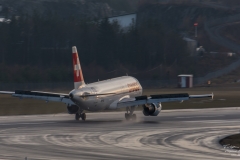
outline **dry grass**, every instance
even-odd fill
[[[201,87],[189,89],[181,89],[177,88],[165,89],[148,89],[144,90],[144,95],[160,94],[178,93],[201,94],[209,94],[213,92],[215,96],[214,95],[214,100],[206,99],[197,99],[183,102],[183,103],[176,102],[168,103],[163,103],[163,110],[170,109],[184,109],[197,108],[195,109],[204,108],[208,108],[231,107],[236,107],[240,106],[240,84],[236,84],[230,85],[220,86],[208,87]],[[26,99],[22,99],[12,97],[9,95],[0,95],[0,115],[17,115],[40,114],[44,114],[63,113],[67,113],[66,106],[62,103],[52,102],[46,103],[40,100]],[[58,91],[63,93],[67,93],[70,91]]]
[[[224,75],[220,77],[213,79],[211,81],[212,84],[233,84],[237,82],[239,79],[240,81],[240,67],[237,68],[233,71],[226,75]]]
[[[30,99],[21,99],[13,97],[12,97],[9,95],[0,95],[0,115],[19,115],[38,114],[47,114],[56,113],[67,112],[65,104],[61,103],[52,102],[46,103],[45,101]]]

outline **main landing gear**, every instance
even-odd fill
[[[134,110],[135,110],[135,106],[131,106],[133,107],[128,107],[126,108],[127,112],[126,114],[125,112],[125,118],[127,121],[131,120],[135,121],[136,119],[136,114],[133,114]]]
[[[77,113],[75,115],[75,120],[79,120],[81,118],[84,122],[86,119],[86,114],[81,112]]]

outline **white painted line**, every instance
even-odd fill
[[[9,117],[7,117],[0,117],[0,119],[5,119]]]
[[[3,123],[5,124],[0,124],[1,125],[20,125],[33,124],[47,124],[58,123],[56,122],[45,122],[41,123],[9,123],[11,124],[7,123],[9,124]]]
[[[230,111],[235,110],[239,110],[240,108],[240,107],[226,107],[224,108],[208,108],[194,109],[179,109],[167,110],[163,110],[160,112],[189,112],[204,111],[215,111],[228,110],[232,110]]]
[[[181,119],[194,118],[204,118],[217,117],[223,117],[225,115],[219,115],[215,116],[198,116],[184,117],[175,117]]]
[[[192,120],[194,121],[182,121],[180,122],[193,123],[217,123],[221,124],[232,123],[239,123],[239,121],[233,120],[204,120],[196,121]]]

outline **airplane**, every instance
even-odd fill
[[[129,76],[124,76],[97,82],[88,84],[85,83],[80,63],[76,46],[73,46],[72,49],[73,68],[74,76],[74,89],[68,94],[37,91],[32,91],[16,90],[15,92],[7,91],[0,91],[0,94],[9,94],[13,96],[13,97],[38,99],[48,101],[62,102],[66,104],[67,108],[69,114],[75,114],[75,120],[80,120],[78,119],[86,120],[86,115],[85,111],[96,112],[107,110],[116,110],[122,108],[126,108],[125,119],[128,120],[136,120],[136,114],[134,114],[135,109],[139,106],[143,106],[143,114],[146,116],[157,116],[161,111],[162,107],[161,103],[166,102],[172,102],[177,101],[182,102],[194,98],[206,98],[210,97],[213,98],[213,94],[195,95],[190,95],[186,93],[174,94],[163,94],[147,96],[142,95],[143,88],[137,79],[133,77]]]

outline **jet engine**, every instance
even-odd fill
[[[147,104],[143,105],[143,114],[146,116],[156,116],[160,113],[162,108],[161,103],[156,104],[154,103],[150,103],[152,104]]]
[[[69,114],[76,114],[78,112],[79,108],[77,105],[68,105],[67,108]]]

